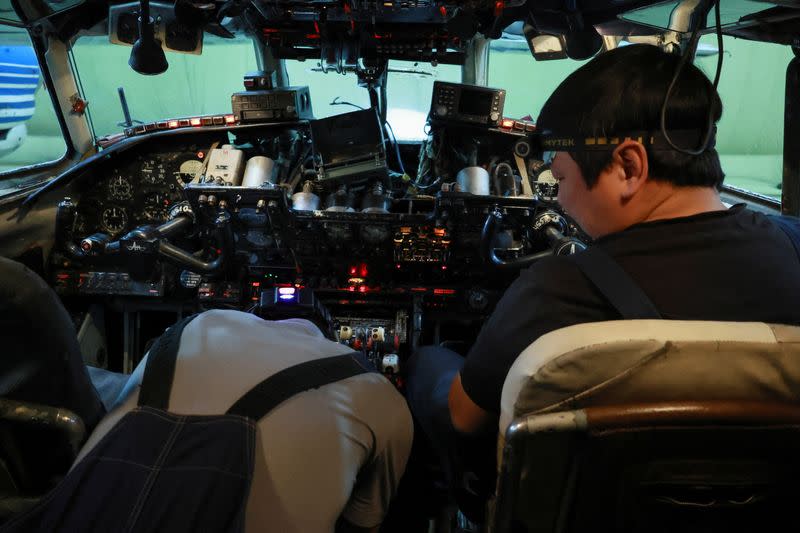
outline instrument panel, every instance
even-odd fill
[[[100,232],[116,238],[137,227],[144,225],[159,225],[167,221],[170,208],[185,199],[184,187],[203,171],[208,152],[215,144],[210,138],[207,142],[197,141],[164,143],[158,148],[121,158],[94,173],[95,178],[81,197],[73,231],[77,235],[87,235]]]

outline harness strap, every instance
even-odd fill
[[[149,352],[138,400],[138,406],[146,406],[158,409],[167,410],[171,391],[181,335],[184,329],[199,314],[195,314],[185,318],[169,328],[154,344]]]
[[[357,375],[374,371],[374,367],[360,353],[352,352],[346,354],[304,362],[285,369],[265,379],[242,396],[227,412],[256,420],[260,419],[276,406],[298,393]],[[137,405],[164,410],[168,410],[169,399],[173,382],[181,335],[186,325],[199,315],[195,314],[184,319],[172,326],[158,339],[149,352]]]
[[[596,247],[590,247],[585,250],[570,257],[584,274],[601,293],[612,306],[619,312],[623,319],[661,319],[662,317],[652,302],[633,279],[622,268],[612,257],[602,250]]]
[[[357,375],[373,371],[357,360],[354,353],[347,354],[304,362],[285,369],[265,379],[245,394],[226,413],[243,416],[255,420],[259,420],[279,404],[299,393]]]

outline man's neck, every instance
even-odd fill
[[[640,222],[647,222],[675,218],[685,217],[707,212],[720,211],[727,209],[721,200],[717,190],[710,187],[676,187],[660,183],[655,195],[654,201],[645,212],[645,216]]]

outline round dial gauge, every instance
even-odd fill
[[[131,184],[125,177],[118,175],[112,178],[109,183],[109,191],[111,199],[120,200],[127,200],[131,198],[133,189]]]
[[[104,229],[110,233],[118,233],[125,229],[128,222],[128,216],[124,209],[117,207],[109,207],[102,212],[101,219],[101,223]]]
[[[202,171],[203,167],[203,162],[196,160],[185,160],[180,166],[177,175],[180,181],[184,184],[188,184],[197,178]]]
[[[143,214],[145,219],[154,222],[162,222],[167,219],[168,209],[171,204],[170,200],[164,192],[156,191],[148,194],[144,200]]]
[[[166,178],[166,172],[163,163],[160,162],[154,159],[148,159],[143,161],[140,169],[143,183],[153,184],[164,183]]]
[[[549,168],[544,170],[536,176],[536,180],[533,185],[536,193],[542,201],[553,202],[557,200],[558,192],[558,182],[553,175],[552,171]]]

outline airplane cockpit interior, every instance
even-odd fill
[[[36,351],[79,352],[84,363],[118,377],[130,375],[166,328],[192,314],[215,309],[244,311],[269,320],[306,317],[330,339],[361,353],[403,393],[408,358],[423,345],[442,345],[465,356],[504,292],[524,269],[547,257],[573,255],[586,249],[593,240],[558,203],[558,185],[546,153],[556,149],[537,129],[538,108],[567,74],[596,55],[633,43],[649,43],[676,54],[688,54],[711,76],[722,61],[722,86],[736,103],[726,113],[754,117],[745,127],[720,125],[717,150],[754,136],[776,150],[732,149],[722,164],[751,173],[742,182],[728,180],[721,193],[726,204],[744,203],[758,212],[800,215],[799,82],[800,3],[791,1],[499,0],[168,0],[0,0],[0,187],[0,255],[9,261],[0,307],[3,363],[0,429],[0,514],[4,521],[37,500],[61,480],[96,421],[29,396],[26,379],[46,388],[48,370],[25,356]],[[746,90],[758,62],[769,66],[777,85],[766,79]],[[111,407],[125,379],[114,379],[102,403]],[[67,444],[40,436],[54,429]],[[776,112],[759,108],[774,99]],[[763,113],[766,134],[755,127]],[[529,531],[504,525],[495,531]],[[750,53],[742,42],[764,47]]]

